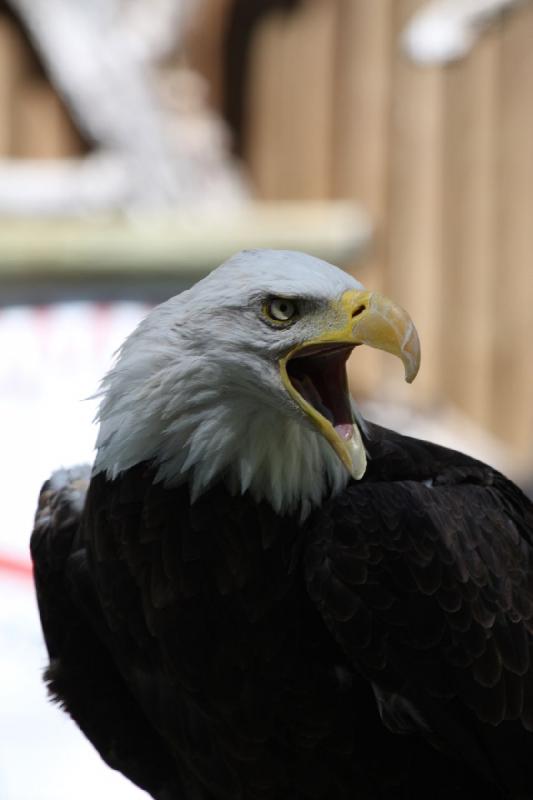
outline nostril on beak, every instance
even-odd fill
[[[366,309],[366,305],[365,304],[361,304],[357,307],[356,307],[352,313],[352,318],[354,318],[358,316]]]

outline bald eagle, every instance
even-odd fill
[[[40,615],[50,659],[45,676],[52,696],[66,709],[106,762],[159,800],[410,800],[433,798],[533,798],[533,581],[533,507],[516,486],[492,468],[462,454],[377,427],[362,418],[348,391],[345,365],[352,348],[365,343],[401,358],[409,382],[417,373],[420,355],[417,333],[406,312],[335,267],[302,253],[262,250],[239,253],[187,291],[154,309],[125,343],[103,383],[95,465],[57,471],[42,488],[31,545]]]

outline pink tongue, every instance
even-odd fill
[[[352,424],[340,424],[335,426],[336,431],[342,439],[347,440],[352,439],[353,432],[353,428]]]

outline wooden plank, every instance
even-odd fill
[[[19,32],[10,19],[0,14],[0,157],[11,156],[13,147],[13,113],[19,84],[21,77],[25,72],[27,67],[27,52]]]
[[[443,258],[444,262],[441,305],[443,309],[440,336],[440,358],[443,393],[479,423],[486,426],[490,424],[490,399],[492,392],[492,352],[494,333],[493,285],[497,259],[496,170],[498,127],[499,31],[494,28],[483,37],[467,59],[461,61],[446,70],[446,112],[444,126],[445,167],[444,172],[444,213]]]
[[[335,77],[334,68],[336,7],[330,0],[309,0],[301,6],[300,11],[288,17],[283,40],[284,122],[280,147],[285,186],[283,195],[284,199],[324,199],[331,196],[332,135],[333,87]]]
[[[280,182],[284,179],[280,172],[278,135],[282,120],[280,92],[283,81],[283,69],[281,55],[283,30],[285,15],[280,12],[273,12],[264,19],[253,37],[249,61],[249,72],[245,110],[245,128],[246,158],[253,186],[258,197],[265,200],[275,199],[281,192]]]
[[[190,68],[200,73],[206,80],[209,86],[209,104],[221,112],[223,104],[223,53],[224,37],[229,11],[234,0],[211,0],[201,5],[186,35],[184,45],[172,60],[178,63],[182,62],[184,53]]]
[[[265,18],[255,36],[251,55],[248,88],[247,153],[253,182],[261,198],[316,199],[329,197],[331,193],[332,105],[332,87],[334,79],[335,20],[336,6],[328,0],[309,0],[293,13],[276,12]]]
[[[492,420],[494,430],[519,451],[528,452],[533,444],[533,372],[532,367],[533,337],[533,97],[531,90],[533,71],[533,7],[527,5],[506,17],[502,40],[500,112],[501,126],[499,161],[499,244],[494,286],[493,309],[494,382],[492,392]]]
[[[354,266],[353,272],[360,281],[378,291],[383,285],[384,242],[387,208],[388,149],[390,88],[392,0],[370,3],[365,0],[336,0],[337,6],[335,76],[332,89],[334,104],[333,114],[332,189],[334,196],[355,199],[369,214],[373,230],[372,241],[363,261]],[[377,390],[383,366],[383,355],[369,348],[361,348],[355,352],[348,366],[352,391],[357,398],[372,396]]]
[[[423,358],[421,371],[413,387],[409,387],[408,395],[410,402],[431,403],[439,396],[440,385],[439,344],[442,236],[442,154],[443,72],[440,68],[420,68],[410,63],[394,43],[392,71],[390,148],[391,158],[389,213],[389,233],[385,282],[387,292],[410,312],[421,337]],[[397,0],[394,6],[394,42],[396,42],[408,19],[421,4],[421,0]],[[399,390],[396,370],[393,374],[395,395]],[[390,369],[387,362],[387,376]]]
[[[81,140],[57,95],[53,89],[44,79],[34,78],[21,82],[18,91],[14,114],[15,139],[13,143],[13,155],[18,157],[38,159],[67,157],[77,155],[82,152]]]
[[[387,199],[387,180],[388,130],[390,95],[392,0],[382,0],[378,3],[369,3],[365,0],[337,0],[338,11],[334,93],[333,170],[333,192],[335,196],[357,199],[370,214],[375,230],[371,259],[378,272],[383,258],[383,229]],[[379,280],[378,274],[373,274],[374,280]]]

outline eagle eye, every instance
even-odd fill
[[[296,303],[290,299],[279,297],[275,297],[269,299],[265,305],[265,312],[271,321],[284,323],[292,321],[298,314],[298,309]]]

